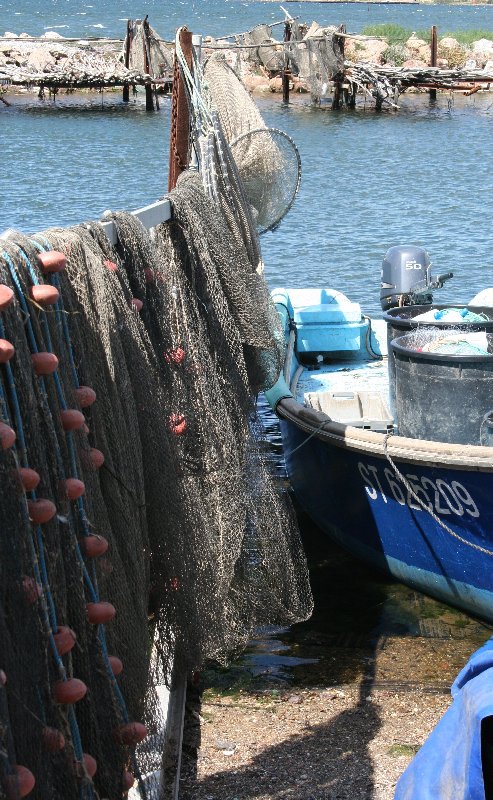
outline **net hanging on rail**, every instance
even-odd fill
[[[276,379],[282,358],[281,338],[265,282],[252,266],[249,251],[205,193],[198,175],[185,174],[172,194],[173,221],[150,234],[131,214],[113,214],[118,231],[118,249],[112,248],[97,222],[69,229],[53,229],[29,238],[16,233],[0,243],[0,283],[13,290],[13,299],[0,313],[0,338],[12,343],[16,352],[0,367],[0,532],[0,798],[16,779],[16,764],[28,768],[36,780],[36,796],[74,800],[120,799],[131,777],[159,769],[164,724],[155,686],[168,682],[172,666],[188,673],[209,658],[225,661],[243,646],[256,624],[288,624],[310,615],[311,599],[305,560],[290,502],[270,476],[263,456],[264,438],[255,414],[253,396]],[[66,254],[66,270],[56,274],[43,273],[37,255],[52,248]],[[18,467],[34,469],[40,475],[40,485],[23,493],[15,473]],[[73,706],[59,702],[57,692],[80,688],[80,680],[88,689]],[[38,284],[59,291],[59,298],[46,306],[35,300]],[[38,499],[53,503],[53,516],[31,523]],[[79,410],[67,429],[63,411]],[[66,652],[56,638],[61,632],[69,637]],[[94,611],[103,612],[104,625],[95,624]],[[139,745],[142,723],[147,729],[148,737]],[[16,443],[8,440],[8,430],[16,430]],[[96,394],[81,392],[88,385]]]

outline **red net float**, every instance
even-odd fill
[[[0,688],[2,688],[6,685],[7,681],[7,677],[5,672],[4,671],[0,669]]]
[[[155,273],[153,269],[151,268],[145,268],[144,271],[145,282],[148,283],[154,283],[155,281]]]
[[[124,771],[122,775],[122,789],[123,793],[127,793],[134,785],[135,781],[134,775],[128,771]]]
[[[55,354],[48,352],[40,352],[32,354],[31,358],[34,370],[38,376],[43,376],[51,374],[57,369],[59,364],[57,356]]]
[[[116,677],[122,673],[123,669],[123,664],[121,660],[116,656],[108,656],[108,660],[113,674]]]
[[[132,298],[130,302],[129,303],[131,309],[136,311],[139,312],[142,310],[143,306],[143,302],[138,298]]]
[[[90,432],[90,430],[86,423],[82,426],[81,431],[87,436],[88,436]]]
[[[81,457],[86,467],[90,469],[97,470],[101,468],[104,462],[104,454],[99,450],[95,448],[91,448],[88,450],[83,452]]]
[[[178,414],[172,413],[168,420],[168,430],[175,435],[181,435],[186,432],[187,424],[185,417],[181,414]]]
[[[94,757],[84,752],[83,757],[84,766],[87,773],[92,780],[97,770],[97,763]]]
[[[56,633],[54,635],[55,646],[59,655],[62,656],[71,651],[75,645],[76,639],[76,635],[73,630],[66,626],[59,626]]]
[[[0,311],[2,311],[8,307],[13,301],[14,293],[12,289],[4,284],[0,284]]]
[[[43,307],[53,305],[57,303],[59,298],[59,293],[58,289],[50,284],[40,284],[29,287],[29,295],[34,302]]]
[[[65,745],[65,739],[62,733],[58,729],[51,727],[43,727],[41,734],[41,738],[44,749],[51,753],[55,753],[64,749]]]
[[[86,604],[86,614],[89,624],[104,624],[112,620],[116,614],[116,609],[111,603],[104,601],[92,603]]]
[[[71,431],[81,429],[85,423],[85,417],[81,411],[74,409],[62,409],[60,415],[62,426],[65,431]]]
[[[61,482],[60,486],[61,494],[69,500],[73,501],[79,498],[85,494],[85,486],[84,482],[78,479],[74,478],[69,478]]]
[[[117,272],[118,268],[117,264],[112,261],[106,258],[103,262],[104,266],[111,272]]]
[[[56,515],[56,506],[48,499],[43,498],[36,500],[28,500],[27,504],[30,518],[33,523],[39,525],[44,524],[51,520]]]
[[[59,681],[54,684],[52,695],[54,702],[63,705],[73,704],[81,700],[87,694],[87,687],[85,683],[79,679],[75,678],[70,678],[65,681]]]
[[[176,347],[178,348],[166,350],[164,353],[164,358],[167,363],[170,364],[180,365],[184,361],[185,357],[185,351],[180,347]]]
[[[0,339],[0,364],[6,363],[11,359],[15,352],[15,348],[10,341],[4,339]]]
[[[29,576],[24,576],[22,579],[22,589],[25,600],[28,605],[34,605],[41,598],[43,591],[42,587],[33,577]]]
[[[4,782],[7,800],[16,800],[19,798],[27,797],[34,788],[36,782],[33,773],[28,769],[21,765],[15,765],[15,773],[6,776]]]
[[[80,548],[84,556],[88,558],[94,558],[105,554],[109,547],[109,543],[104,537],[91,534],[84,537],[79,541]]]
[[[38,254],[38,262],[43,273],[46,274],[58,273],[66,269],[66,258],[64,254],[59,251],[53,250]]]
[[[77,388],[74,393],[80,407],[84,408],[92,406],[96,399],[96,393],[91,387],[82,385]]]
[[[120,744],[129,746],[133,746],[143,741],[147,737],[148,733],[146,726],[139,722],[130,722],[125,724],[124,724],[115,729],[114,734],[115,741]]]
[[[0,421],[0,449],[5,450],[10,449],[14,445],[16,438],[16,434],[14,430],[9,426],[5,423]]]
[[[22,486],[25,491],[32,491],[36,489],[40,482],[40,477],[39,473],[32,469],[24,467],[22,467],[17,470],[17,474],[20,482]]]

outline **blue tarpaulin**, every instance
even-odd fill
[[[481,751],[481,727],[483,719],[493,716],[493,639],[490,639],[484,646],[475,652],[456,679],[451,689],[453,702],[399,780],[393,800],[487,800],[483,779]]]

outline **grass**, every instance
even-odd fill
[[[384,23],[365,26],[361,33],[366,36],[372,36],[384,38],[390,46],[392,45],[405,43],[411,35],[413,31],[400,25],[391,23]],[[493,32],[490,30],[474,29],[465,31],[443,32],[438,31],[438,36],[439,40],[445,37],[451,37],[456,39],[460,44],[469,46],[475,41],[482,39],[493,40]],[[429,43],[431,37],[431,33],[430,29],[415,31],[417,37]]]

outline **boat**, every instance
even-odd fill
[[[391,248],[384,258],[380,293],[382,318],[369,318],[341,292],[329,289],[276,289],[271,293],[284,330],[286,353],[283,372],[265,397],[279,418],[287,472],[298,503],[317,525],[344,548],[407,585],[489,622],[493,622],[493,346],[493,289],[483,290],[464,309],[436,304],[432,293],[453,275],[432,276],[428,253],[422,248],[406,245]],[[445,343],[445,352],[439,352],[438,343]]]

